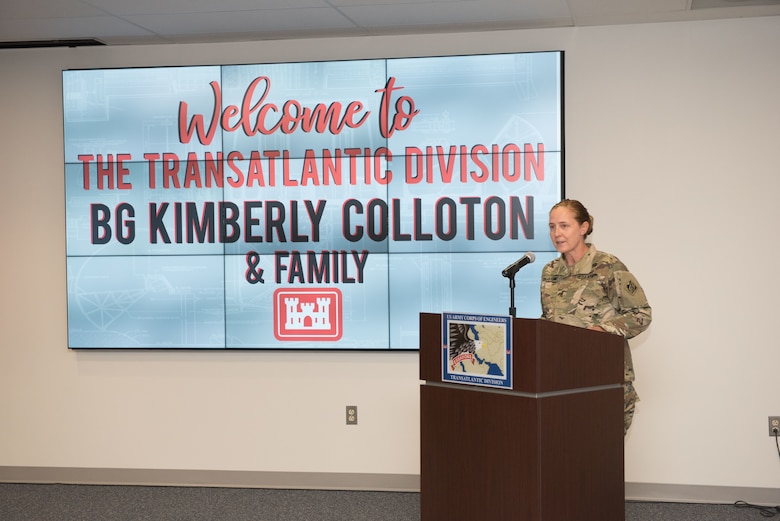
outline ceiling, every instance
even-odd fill
[[[716,19],[780,15],[780,0],[0,0],[0,48],[76,45],[72,40],[91,39],[105,45],[219,42],[315,37],[395,34],[585,26]]]

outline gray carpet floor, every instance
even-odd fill
[[[0,520],[7,521],[420,521],[420,498],[419,493],[218,488],[206,488],[40,484],[0,484]],[[626,502],[626,521],[754,521],[768,518],[766,512],[780,519],[780,509],[773,507],[762,512],[757,508],[710,504]],[[583,519],[574,521],[600,521]]]

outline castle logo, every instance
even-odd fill
[[[342,295],[340,290],[335,288],[302,289],[296,288],[287,288],[274,291],[274,335],[278,341],[338,341],[342,335]]]

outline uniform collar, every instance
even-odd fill
[[[572,266],[567,266],[563,256],[560,257],[563,271],[568,272],[573,275],[578,274],[586,274],[591,272],[594,257],[597,251],[593,244],[587,244],[588,248],[587,252],[583,256],[583,257]]]
[[[588,250],[582,258],[572,266],[573,273],[578,274],[585,274],[590,272],[593,264],[593,260],[596,253],[596,247],[592,244],[588,244]]]

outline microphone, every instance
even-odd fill
[[[504,277],[511,277],[515,275],[520,268],[535,261],[535,254],[532,252],[527,252],[524,256],[508,266],[501,272]]]

